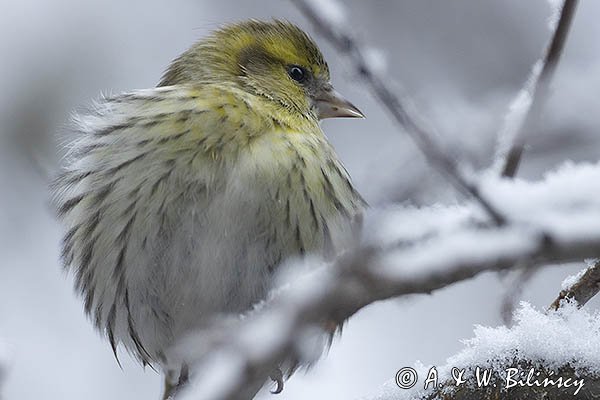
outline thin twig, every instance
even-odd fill
[[[563,6],[558,24],[551,42],[543,62],[542,70],[537,81],[533,86],[531,103],[526,115],[515,136],[512,146],[507,155],[503,169],[502,176],[509,177],[513,177],[517,172],[524,149],[527,134],[534,132],[540,120],[542,109],[548,97],[550,84],[559,61],[564,47],[578,2],[578,0],[565,0]]]
[[[578,0],[565,0],[558,23],[543,61],[542,69],[532,87],[531,93],[532,99],[522,123],[517,129],[512,146],[508,152],[501,176],[508,178],[513,178],[517,172],[524,149],[526,134],[533,132],[539,122],[543,106],[548,96],[549,87],[563,50]],[[526,268],[519,272],[518,277],[505,294],[501,311],[504,321],[508,323],[512,317],[512,312],[515,308],[516,300],[523,289],[525,283],[535,275],[538,269]]]
[[[455,161],[444,153],[432,139],[431,135],[410,116],[405,105],[400,98],[390,91],[379,74],[373,70],[367,61],[364,50],[360,47],[350,34],[344,31],[339,27],[335,27],[319,14],[312,3],[304,0],[291,0],[313,25],[316,31],[337,48],[337,50],[346,55],[353,61],[353,67],[368,85],[374,95],[387,110],[398,124],[408,133],[431,165],[448,178],[455,187],[462,193],[475,199],[489,215],[496,225],[502,225],[506,222],[502,214],[480,193],[479,188],[461,174]]]
[[[515,272],[519,275],[509,280],[506,291],[505,291],[501,305],[501,316],[504,324],[508,326],[512,324],[513,320],[514,312],[516,310],[517,300],[522,294],[526,286],[532,279],[539,270],[539,267],[531,267],[525,262],[527,266]]]
[[[560,292],[559,296],[554,300],[549,309],[557,310],[563,302],[563,300],[571,300],[576,302],[578,307],[582,307],[600,291],[600,260],[599,260],[591,267],[579,278],[577,282],[567,289]]]

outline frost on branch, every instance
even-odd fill
[[[535,87],[543,67],[543,61],[541,58],[532,66],[529,77],[524,85],[509,105],[507,114],[505,115],[503,125],[498,135],[498,144],[496,153],[495,162],[493,169],[500,172],[502,164],[515,140],[519,130],[523,124],[531,106]]]
[[[574,301],[580,308],[584,305],[600,291],[600,260],[597,259],[593,260],[586,260],[588,267],[577,274],[569,277],[562,282],[562,289],[559,295],[550,306],[550,308],[556,310],[562,305],[565,300]]]
[[[526,117],[529,112],[535,95],[539,79],[546,62],[544,58],[540,58],[532,67],[529,77],[523,87],[518,93],[509,106],[508,112],[498,136],[498,145],[494,169],[501,169],[501,163],[507,155],[511,146],[517,138],[519,131],[524,124]],[[547,0],[551,10],[551,15],[549,18],[549,29],[556,35],[557,26],[560,18],[563,4],[562,0]]]
[[[578,2],[578,0],[564,0],[562,8],[557,6],[557,1],[551,0],[549,2],[553,10],[555,22],[549,22],[554,33],[544,57],[534,65],[528,82],[511,105],[510,111],[500,135],[498,155],[501,159],[505,159],[502,171],[502,176],[511,177],[516,174],[524,149],[527,137],[535,131],[541,117],[544,104],[549,96],[551,81],[561,56]],[[508,150],[507,146],[508,141],[512,141]]]
[[[546,314],[536,310],[527,303],[522,303],[515,316],[515,324],[511,329],[503,326],[495,328],[476,326],[474,338],[464,341],[465,349],[448,359],[445,365],[436,368],[438,383],[443,384],[442,388],[435,388],[431,383],[426,391],[423,382],[431,373],[432,369],[421,364],[414,367],[420,377],[419,383],[409,390],[402,390],[393,382],[388,382],[377,396],[372,396],[369,400],[386,400],[483,399],[561,399],[565,398],[592,399],[600,392],[600,315],[577,309],[576,304],[568,304],[557,311]],[[465,382],[456,387],[457,377],[461,377]],[[484,380],[484,373],[490,380]]]

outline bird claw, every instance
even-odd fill
[[[282,392],[284,387],[284,383],[282,371],[278,368],[277,367],[270,375],[270,379],[277,384],[277,387],[273,390],[270,392],[273,394],[278,394]]]

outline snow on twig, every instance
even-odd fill
[[[572,282],[565,287],[551,305],[550,308],[556,310],[567,300],[573,301],[580,307],[582,307],[600,291],[600,260],[594,260],[589,267],[575,276]]]
[[[560,15],[557,26],[544,58],[534,65],[528,83],[513,102],[500,138],[500,147],[498,152],[501,160],[503,160],[502,175],[506,177],[511,177],[515,175],[519,166],[526,141],[526,136],[534,131],[539,121],[543,107],[548,97],[551,82],[561,56],[577,6],[579,0],[565,0]]]

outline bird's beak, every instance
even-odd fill
[[[355,106],[347,100],[331,86],[329,85],[318,92],[314,102],[317,109],[319,119],[343,117],[356,118],[365,118],[364,114]]]

